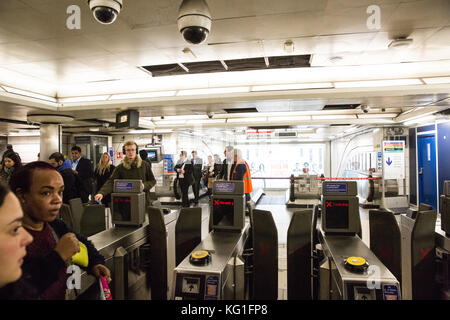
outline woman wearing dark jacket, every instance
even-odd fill
[[[107,181],[113,172],[115,168],[115,166],[111,164],[111,158],[108,152],[104,152],[95,170],[94,174],[94,178],[96,183],[96,187],[95,194],[99,193],[98,192],[101,188]],[[102,199],[103,203],[108,205],[110,203],[111,199],[110,193]]]
[[[5,184],[0,183],[0,300],[12,300],[23,299],[25,291],[29,295],[33,295],[34,289],[25,282],[22,276],[23,272],[21,267],[26,253],[26,246],[32,242],[33,238],[22,226],[23,213],[18,199],[9,189]]]
[[[10,181],[10,187],[18,197],[24,213],[23,226],[33,236],[34,240],[27,248],[27,255],[24,260],[23,269],[27,279],[37,290],[38,298],[53,300],[65,298],[68,277],[66,264],[72,256],[80,250],[80,242],[86,245],[90,262],[87,267],[87,272],[97,277],[104,276],[110,280],[110,272],[104,265],[104,259],[90,242],[84,237],[73,233],[64,222],[56,218],[62,205],[62,195],[64,188],[63,179],[56,169],[47,163],[38,161],[30,163],[15,172]]]
[[[22,166],[21,159],[18,154],[13,151],[7,151],[3,156],[3,160],[2,165],[0,171],[0,177],[3,182],[7,184],[8,183],[13,172]]]
[[[181,190],[182,196],[182,207],[189,207],[190,205],[188,194],[189,187],[193,182],[193,166],[189,159],[187,159],[187,151],[180,151],[180,160],[174,168],[177,173],[177,178],[179,182]]]

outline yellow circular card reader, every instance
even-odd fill
[[[346,259],[344,263],[345,267],[350,271],[355,272],[363,272],[367,269],[369,265],[365,259],[361,257],[359,257],[351,256]]]
[[[190,259],[191,264],[198,265],[205,265],[209,264],[211,260],[211,256],[209,252],[205,250],[197,250],[191,254]]]

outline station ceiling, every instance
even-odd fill
[[[111,25],[101,25],[94,20],[86,1],[60,0],[0,0],[0,134],[37,127],[26,123],[27,112],[48,111],[73,115],[76,121],[64,126],[65,132],[83,132],[89,127],[115,122],[115,113],[128,108],[138,109],[145,124],[142,129],[169,128],[181,130],[192,125],[154,125],[158,117],[203,116],[213,112],[216,123],[198,125],[194,128],[239,128],[250,124],[235,121],[220,123],[219,119],[238,118],[250,115],[228,114],[225,109],[256,108],[259,114],[253,117],[276,113],[281,117],[293,117],[279,123],[294,126],[320,125],[329,128],[328,137],[334,130],[329,124],[338,123],[359,126],[402,124],[397,120],[406,118],[405,113],[419,115],[432,106],[437,111],[449,108],[450,78],[450,0],[281,0],[207,0],[213,18],[211,32],[206,43],[197,46],[186,44],[178,31],[176,21],[181,0],[124,0],[124,6],[117,20]],[[286,70],[268,70],[155,77],[141,67],[145,66],[279,56],[310,55],[309,67]],[[333,112],[322,110],[325,105],[342,105],[346,104],[369,105],[374,116],[365,118],[361,108]],[[80,7],[80,29],[72,30],[67,28],[68,8],[72,4]],[[241,92],[235,91],[206,94],[193,92],[181,95],[181,91],[213,88],[244,88]],[[292,89],[255,89],[259,86],[320,84],[319,88]],[[372,84],[360,85],[361,81],[395,80],[415,80],[407,85],[394,83],[386,85]],[[319,115],[353,115],[354,119],[312,119]],[[407,47],[392,48],[394,39],[413,39]],[[166,93],[170,91],[174,94],[146,98],[145,93]],[[139,98],[128,96],[113,98],[118,94],[136,94],[145,94]],[[444,83],[433,84],[426,79],[443,79]],[[101,126],[100,131],[113,132],[111,127]],[[30,97],[27,92],[51,98]],[[269,117],[274,115],[267,115],[265,125],[270,125]],[[371,23],[379,17],[378,26]],[[374,6],[379,9],[379,16],[373,10]],[[300,116],[311,116],[309,120]]]

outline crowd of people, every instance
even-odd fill
[[[34,161],[23,166],[19,155],[10,144],[3,155],[0,170],[0,300],[36,299],[51,300],[66,298],[68,277],[67,268],[72,262],[72,257],[79,251],[81,246],[86,247],[89,263],[85,268],[88,273],[98,278],[105,277],[107,281],[111,282],[111,272],[105,265],[104,258],[87,238],[72,231],[58,216],[61,206],[74,198],[81,198],[83,202],[89,201],[89,195],[95,193],[94,200],[108,202],[112,191],[114,179],[141,179],[148,204],[150,199],[148,193],[156,183],[150,162],[145,159],[145,155],[139,156],[137,144],[132,140],[124,143],[123,151],[125,156],[121,164],[117,166],[112,165],[110,156],[107,152],[103,153],[94,171],[91,161],[82,155],[80,147],[74,146],[71,150],[72,159],[67,159],[59,152],[52,153],[47,161]],[[180,151],[180,159],[175,167],[182,191],[182,206],[189,206],[188,189],[192,184],[194,193],[194,204],[198,203],[201,179],[211,194],[212,182],[217,179],[250,181],[251,187],[250,170],[240,151],[227,146],[224,152],[225,158],[223,163],[218,155],[208,156],[208,163],[203,168],[203,160],[198,156],[196,150],[191,152],[192,157],[188,158],[186,151]],[[245,193],[252,192],[246,186]]]
[[[250,195],[252,191],[251,174],[249,165],[243,158],[242,151],[231,146],[226,146],[224,152],[224,158],[223,163],[218,154],[208,155],[208,161],[203,168],[203,160],[197,154],[195,150],[191,152],[191,157],[188,156],[186,151],[181,151],[176,166],[174,167],[181,191],[182,207],[190,207],[189,188],[191,185],[194,196],[193,202],[196,206],[199,201],[199,191],[202,183],[208,190],[207,194],[211,197],[214,180],[239,180],[244,181],[244,187],[247,201],[250,200]]]

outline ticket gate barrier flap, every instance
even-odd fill
[[[203,265],[195,265],[190,262],[190,255],[185,258],[174,270],[174,275],[172,297],[176,300],[209,300],[232,299],[240,299],[244,297],[244,264],[240,258],[249,232],[249,224],[247,220],[240,233],[232,232],[223,232],[213,231],[193,250],[193,254],[197,251],[205,251],[209,252],[211,259],[210,263]]]
[[[115,300],[119,296],[127,300],[131,299],[142,300],[150,298],[146,277],[148,272],[145,267],[148,263],[147,259],[146,248],[150,245],[149,240],[150,231],[148,218],[147,215],[143,225],[139,227],[117,227],[106,230],[96,234],[88,238],[105,259],[105,265],[110,270],[113,281],[110,285],[112,295]],[[68,295],[68,299],[77,299],[81,296],[93,285],[97,283],[96,278],[82,270],[81,279],[81,289],[77,291],[77,295],[73,290],[69,290]],[[168,225],[175,222],[178,214],[178,210],[172,210],[169,214],[164,215],[164,223]],[[120,283],[114,280],[117,278],[122,278]],[[117,270],[115,270],[114,260],[116,260]],[[121,250],[123,258],[118,256]],[[120,266],[119,261],[123,265]]]
[[[331,299],[356,300],[368,300],[372,299],[381,300],[398,300],[401,298],[399,282],[395,277],[370,250],[362,241],[359,237],[355,236],[325,235],[321,232],[320,234],[322,246],[330,264],[330,281],[329,286],[332,291]],[[346,268],[345,263],[348,258],[353,256],[356,257],[363,257],[370,267],[367,270],[363,270],[359,272],[355,272]],[[321,279],[321,281],[326,281],[326,279]]]
[[[297,211],[294,212],[288,229],[287,244],[287,261],[288,265],[287,272],[288,288],[287,286],[289,300],[311,300],[313,295],[312,288],[313,244],[313,210],[309,209]]]
[[[370,247],[372,251],[394,275],[400,283],[402,283],[401,256],[401,234],[399,226],[393,212],[386,210],[369,210]]]
[[[253,271],[251,276],[252,288],[252,293],[250,298],[253,300],[276,300],[278,297],[278,236],[277,229],[270,211],[256,209],[252,211],[252,223],[253,263]]]
[[[402,238],[402,286],[403,296],[405,300],[416,299],[420,299],[425,300],[434,298],[435,285],[434,281],[435,267],[435,256],[436,234],[435,236],[437,214],[432,210],[422,211],[420,207],[415,220],[405,215],[400,215],[400,223]]]

